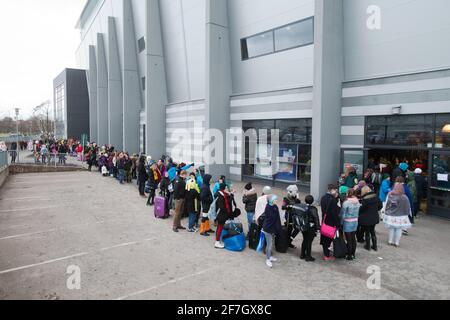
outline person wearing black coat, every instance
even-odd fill
[[[149,177],[148,176],[147,171],[145,167],[145,157],[141,157],[139,160],[139,163],[137,171],[138,171],[138,178],[139,188],[139,192],[142,197],[145,197],[145,184]]]
[[[340,207],[338,206],[339,196],[338,188],[333,185],[329,185],[327,194],[321,198],[322,218],[322,224],[326,223],[325,224],[329,226],[339,228],[341,224],[340,221]],[[334,239],[331,239],[322,235],[320,243],[323,247],[324,259],[325,261],[334,260],[329,249]]]
[[[220,249],[224,249],[224,245],[221,241],[221,237],[224,226],[227,220],[231,219],[233,217],[232,202],[232,195],[226,190],[228,186],[224,183],[220,183],[219,190],[216,195],[217,197],[216,210],[217,208],[217,216],[216,220],[218,225],[216,232],[216,239],[215,248]]]
[[[201,188],[200,196],[202,209],[202,216],[200,230],[200,234],[203,236],[209,236],[210,233],[214,233],[215,231],[211,229],[210,225],[209,216],[210,207],[213,202],[213,196],[211,191],[210,182],[213,176],[206,174],[203,178],[203,184]]]
[[[181,223],[182,214],[184,210],[184,205],[186,194],[186,184],[185,180],[187,175],[187,171],[180,171],[179,178],[174,187],[175,212],[174,220],[173,225],[173,231],[177,233],[180,230],[185,230]]]
[[[414,176],[416,184],[417,193],[416,202],[414,205],[414,217],[416,217],[419,213],[422,200],[425,199],[427,192],[427,183],[426,179],[422,174],[422,169],[418,168],[415,170],[415,174]]]
[[[362,197],[361,206],[359,210],[359,217],[358,222],[362,229],[365,235],[365,244],[364,248],[369,251],[372,249],[376,252],[378,250],[377,243],[377,239],[375,229],[376,225],[380,223],[379,212],[383,206],[381,201],[375,192],[372,192],[369,187],[364,187],[362,190]],[[370,245],[372,239],[372,248]]]

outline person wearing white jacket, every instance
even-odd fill
[[[258,198],[257,202],[256,203],[254,221],[256,223],[258,223],[258,220],[260,216],[264,213],[268,202],[267,196],[271,195],[272,193],[272,188],[268,186],[264,187],[262,196]]]

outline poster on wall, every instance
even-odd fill
[[[277,169],[277,173],[275,176],[276,180],[297,182],[297,165],[295,165],[297,160],[298,150],[298,145],[287,145],[281,144],[279,147],[279,155]]]
[[[272,170],[272,161],[271,157],[272,153],[272,146],[269,144],[257,144],[256,147],[257,162],[255,165],[255,175],[264,178],[268,178],[272,179],[273,175]]]

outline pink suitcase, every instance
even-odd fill
[[[155,199],[154,211],[155,217],[160,219],[164,219],[168,217],[168,203],[167,198],[160,196],[156,196]]]

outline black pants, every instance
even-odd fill
[[[154,199],[156,194],[156,190],[154,189],[150,189],[150,192],[148,200],[147,205],[153,205],[154,203]]]
[[[377,239],[375,229],[376,226],[374,225],[370,226],[362,226],[364,234],[365,234],[365,239],[366,245],[370,247],[370,242],[372,239],[372,245],[373,247],[377,247]]]
[[[332,239],[322,236],[321,241],[322,246],[323,248],[323,252],[324,256],[329,258],[331,255],[331,253],[329,249],[333,241]]]
[[[362,226],[359,225],[357,230],[356,235],[357,240],[359,243],[363,243],[365,240],[365,234]]]
[[[312,230],[306,232],[302,232],[303,236],[303,241],[301,249],[301,257],[311,257],[312,245],[313,241],[315,237],[315,232]]]
[[[345,233],[346,240],[348,252],[349,257],[350,256],[355,256],[357,244],[356,237],[356,232],[352,232],[348,233]]]
[[[289,238],[288,240],[290,245],[297,236],[300,232],[297,228],[294,228],[293,224],[292,220],[287,226]]]
[[[141,196],[145,196],[145,186],[146,182],[144,181],[139,181],[139,192]]]

